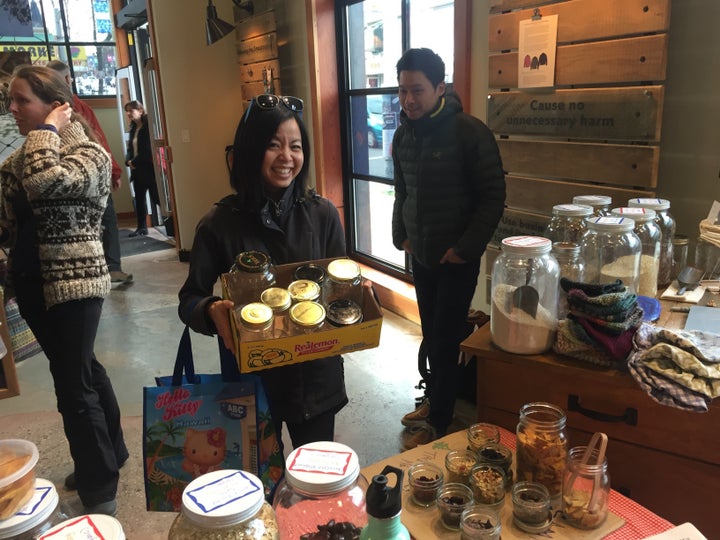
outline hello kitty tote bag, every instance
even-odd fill
[[[237,469],[250,472],[261,479],[265,487],[266,497],[270,498],[283,473],[283,460],[265,393],[259,377],[250,374],[241,376],[240,381],[224,382],[220,374],[195,374],[189,328],[186,326],[181,338],[173,375],[156,378],[156,386],[144,387],[143,442],[146,506],[148,511],[180,511],[183,489],[194,479],[206,473],[223,469]]]

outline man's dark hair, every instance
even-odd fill
[[[429,48],[413,48],[406,51],[401,57],[396,65],[398,78],[401,71],[422,71],[435,88],[445,80],[445,65],[441,57]]]

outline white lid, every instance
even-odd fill
[[[354,483],[359,475],[360,469],[358,456],[352,449],[343,444],[329,441],[321,441],[304,445],[294,450],[287,458],[285,477],[287,482],[290,486],[303,492],[318,495],[326,495],[340,492]]]
[[[264,502],[264,490],[261,481],[253,474],[240,470],[227,469],[210,472],[199,477],[186,486],[182,496],[182,513],[190,521],[204,528],[219,527],[226,527],[243,522],[254,516],[261,508]]]
[[[589,216],[593,214],[594,210],[592,206],[579,204],[562,204],[553,206],[552,215],[565,216],[581,216],[579,217]]]
[[[655,211],[649,208],[639,207],[619,207],[611,210],[611,215],[622,217],[628,217],[632,219],[637,223],[643,223],[654,220],[656,213]]]
[[[344,258],[339,259],[335,259],[328,264],[327,270],[330,275],[339,280],[348,280],[346,281],[354,280],[362,273],[358,264],[350,259]]]
[[[0,539],[9,539],[29,530],[44,522],[53,512],[57,506],[59,498],[55,487],[53,483],[47,480],[38,478],[35,482],[34,492],[29,501],[19,509],[17,513],[8,519],[0,521]]]
[[[550,252],[552,248],[552,244],[551,240],[543,237],[531,236],[514,236],[503,239],[501,245],[503,251],[513,254],[528,255],[540,255]]]
[[[10,485],[24,476],[36,466],[39,457],[39,453],[35,444],[30,441],[22,439],[5,439],[0,441],[0,453],[8,452],[20,456],[30,456],[30,459],[21,467],[8,476],[0,477],[0,489]]]
[[[620,217],[604,216],[602,217],[590,218],[586,220],[589,228],[596,231],[615,232],[620,232],[633,231],[635,224],[634,220],[626,217]]]
[[[666,210],[670,208],[670,201],[665,199],[645,198],[634,198],[628,200],[628,206],[633,207],[643,207],[652,209],[657,211],[662,210]]]
[[[126,538],[121,525],[118,520],[110,516],[99,514],[89,514],[66,520],[52,528],[39,537],[39,540],[62,540],[66,538],[82,538],[82,540],[124,540]]]
[[[612,199],[610,196],[596,195],[577,195],[579,196],[574,196],[572,202],[576,204],[588,205],[593,207],[600,206],[608,206],[612,203]]]

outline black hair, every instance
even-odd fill
[[[248,115],[244,114],[237,128],[233,146],[233,162],[230,175],[230,184],[239,195],[243,208],[257,212],[265,203],[265,181],[262,176],[261,169],[266,150],[281,124],[293,118],[299,127],[304,158],[303,164],[293,183],[293,188],[296,198],[304,198],[307,193],[307,179],[311,153],[309,139],[305,126],[297,113],[281,104],[271,109],[264,109],[254,106]]]
[[[445,65],[441,57],[429,48],[414,48],[408,50],[404,53],[396,64],[397,74],[399,76],[401,71],[422,71],[435,88],[445,80]]]

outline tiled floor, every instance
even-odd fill
[[[154,376],[167,374],[171,371],[183,326],[177,315],[177,293],[187,273],[187,264],[179,262],[174,248],[123,258],[123,270],[134,274],[135,283],[125,286],[114,286],[105,303],[96,346],[98,357],[108,370],[120,402],[131,458],[122,471],[118,499],[118,516],[129,540],[165,539],[173,514],[146,513],[142,480],[141,438],[142,386],[153,384]],[[418,381],[416,357],[420,336],[419,326],[386,310],[379,348],[345,355],[346,382],[350,403],[337,415],[336,440],[358,451],[362,467],[399,452],[402,428],[399,421],[402,415],[412,409],[419,391],[413,387]],[[62,490],[62,482],[72,465],[56,408],[52,382],[43,353],[16,365],[22,395],[0,401],[0,438],[27,438],[34,441],[40,449],[39,476],[53,481],[58,487],[62,501],[71,507],[79,505],[77,496]],[[216,340],[193,333],[193,349],[198,372],[215,372],[219,370]],[[456,411],[456,425],[458,429],[472,422],[474,411],[472,404],[461,400]],[[158,239],[167,239],[160,231],[151,229],[151,234]]]

